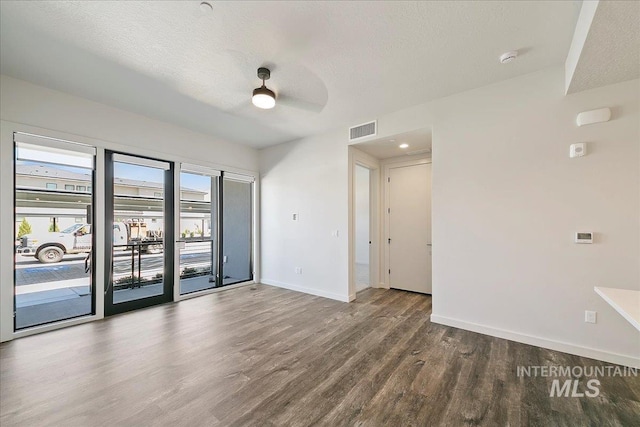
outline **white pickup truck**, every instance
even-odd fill
[[[22,254],[35,256],[41,263],[54,263],[62,261],[64,254],[90,253],[92,245],[91,224],[76,224],[60,232],[33,233],[22,236],[18,243],[17,252]],[[120,222],[113,223],[113,244],[120,246],[126,245],[130,243],[130,230],[127,224]],[[161,245],[146,245],[143,250],[150,252],[161,250]],[[132,236],[140,241],[157,239],[147,239],[145,236]]]

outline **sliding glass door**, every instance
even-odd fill
[[[106,163],[105,174],[106,186],[106,251],[107,256],[106,271],[105,314],[109,315],[170,301],[173,299],[173,246],[171,238],[174,234],[173,217],[173,163],[107,151],[105,155]]]
[[[92,231],[95,149],[88,146],[55,139],[20,133],[15,133],[15,250],[14,273],[14,329],[18,330],[44,324],[93,314],[95,305],[93,290],[94,276],[94,235]]]

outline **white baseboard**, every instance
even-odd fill
[[[350,296],[347,294],[343,295],[322,290],[294,285],[269,279],[265,279],[263,278],[260,283],[300,292],[323,297],[344,302],[350,302]]]
[[[640,358],[605,351],[552,340],[493,327],[487,326],[465,321],[432,314],[430,318],[433,323],[440,324],[509,340],[571,354],[607,362],[636,368],[640,368]]]

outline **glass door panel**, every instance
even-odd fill
[[[225,176],[223,181],[222,248],[222,286],[253,280],[251,255],[252,253],[252,183],[229,178]]]
[[[217,194],[218,176],[185,172],[180,172],[180,218],[178,247],[179,251],[180,295],[206,290],[216,287],[217,267]]]
[[[92,263],[94,236],[92,225],[95,148],[26,134],[15,133],[15,143],[15,280],[14,284],[15,330],[86,315],[94,314],[93,277],[94,268]]]
[[[108,265],[109,274],[105,302],[105,313],[112,314],[172,300],[173,272],[173,245],[165,245],[165,236],[173,234],[172,210],[173,206],[172,164],[155,160],[107,152],[107,222],[110,226],[107,232],[111,234]]]

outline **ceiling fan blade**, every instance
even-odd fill
[[[231,108],[225,111],[229,114],[241,114],[246,115],[246,113],[251,112],[252,108],[256,108],[252,105],[251,99],[244,101]]]
[[[312,102],[289,96],[285,94],[277,94],[277,103],[289,107],[291,107],[315,113],[320,113],[324,108],[326,104],[320,104]]]

